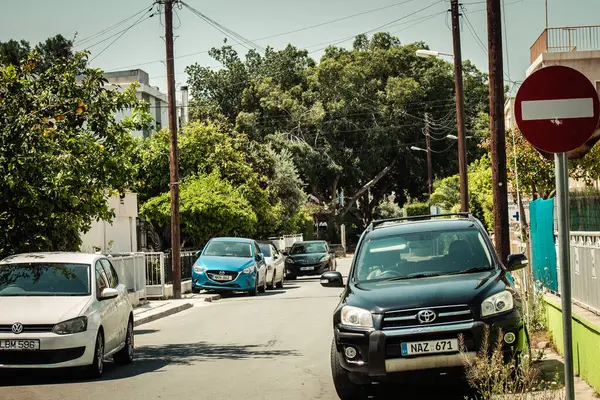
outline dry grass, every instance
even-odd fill
[[[486,329],[483,336],[482,345],[477,357],[473,360],[467,357],[465,351],[461,351],[465,365],[466,376],[470,386],[477,392],[476,400],[507,399],[524,400],[528,399],[545,400],[562,400],[564,396],[557,381],[547,382],[541,379],[541,373],[529,356],[516,356],[506,362],[502,349],[502,342],[503,334],[499,331],[497,343],[491,343],[489,328]],[[459,337],[460,349],[464,349],[464,338]]]

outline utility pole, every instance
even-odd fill
[[[428,177],[428,181],[429,197],[431,198],[433,191],[433,175],[432,166],[431,145],[430,141],[429,120],[429,115],[427,112],[425,115],[426,137],[427,155]]]
[[[463,79],[462,60],[459,17],[460,17],[458,0],[451,0],[452,33],[453,35],[454,61],[456,101],[458,136],[458,152],[460,185],[461,212],[469,212],[468,178],[467,169],[467,159],[465,129],[464,92],[463,91]]]
[[[177,299],[181,298],[181,268],[180,245],[180,224],[179,201],[179,169],[178,156],[177,133],[177,114],[175,90],[174,56],[173,43],[173,3],[179,0],[164,0],[165,12],[165,29],[166,51],[167,78],[168,94],[168,105],[170,140],[170,184],[171,206],[171,238],[172,250],[171,254],[172,262],[173,295]]]
[[[502,262],[506,260],[510,251],[507,188],[506,144],[504,118],[504,94],[501,11],[501,0],[487,0],[488,37],[489,57],[489,87],[490,109],[491,149],[494,216],[494,238],[496,250]]]

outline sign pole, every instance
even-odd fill
[[[562,308],[563,333],[565,386],[566,394],[566,400],[575,400],[572,337],[572,320],[571,285],[570,262],[570,237],[569,214],[569,195],[568,166],[567,153],[555,153],[555,168],[557,195],[558,239],[559,249],[560,275],[560,292]]]

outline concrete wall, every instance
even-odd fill
[[[573,337],[574,368],[576,373],[593,387],[595,391],[600,393],[600,368],[597,361],[600,360],[600,317],[573,304],[573,317],[572,321]],[[548,329],[559,352],[563,354],[564,345],[562,332],[563,328],[560,298],[553,296],[544,296]]]
[[[81,250],[85,252],[94,252],[97,247],[104,253],[129,253],[137,251],[137,229],[136,220],[138,215],[137,200],[137,194],[128,192],[123,200],[118,196],[108,198],[109,207],[115,210],[115,217],[112,222],[102,221],[93,221],[91,230],[81,235],[82,243]]]

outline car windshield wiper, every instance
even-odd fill
[[[463,270],[450,273],[448,275],[468,274],[471,273],[482,272],[491,270],[495,269],[494,267],[490,266],[483,266],[479,267],[475,267]]]
[[[394,281],[401,280],[416,279],[420,278],[433,277],[442,275],[441,273],[437,272],[433,273],[421,273],[404,276],[385,279],[382,281]]]

